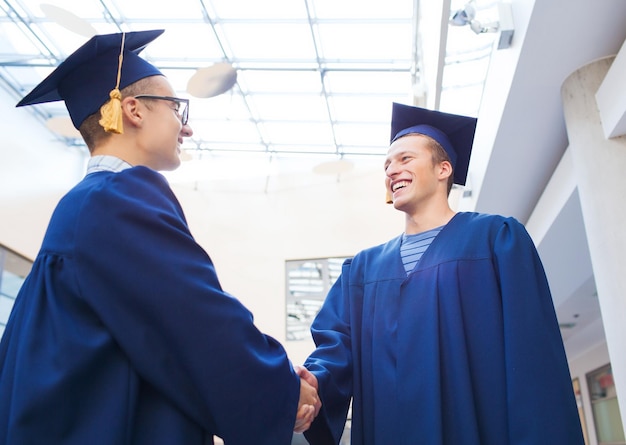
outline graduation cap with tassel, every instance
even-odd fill
[[[74,126],[77,130],[87,117],[99,111],[101,115],[100,123],[107,132],[123,133],[121,107],[121,89],[143,78],[162,74],[157,68],[138,55],[148,44],[162,34],[164,30],[144,31],[98,35],[93,37],[69,56],[59,66],[16,105],[18,107],[63,100],[69,113]]]
[[[104,129],[105,131],[119,134],[123,134],[123,122],[121,110],[121,102],[122,96],[119,88],[123,58],[125,39],[125,33],[122,33],[121,46],[118,62],[118,66],[116,86],[109,94],[110,100],[100,107],[101,117],[99,123]]]
[[[422,134],[430,137],[439,143],[449,156],[453,170],[455,184],[465,185],[477,122],[476,118],[457,115],[401,104],[393,103],[391,125],[391,132],[390,143],[409,134]],[[394,202],[387,192],[386,203]]]

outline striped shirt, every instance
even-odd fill
[[[406,273],[409,274],[414,269],[424,253],[444,226],[442,226],[420,233],[411,235],[403,234],[401,247],[400,251],[402,260]]]
[[[114,156],[106,155],[97,155],[99,156],[94,156],[89,159],[86,174],[103,171],[119,172],[125,169],[133,167],[131,165],[121,159]]]

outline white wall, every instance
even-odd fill
[[[404,221],[401,214],[384,202],[383,173],[382,166],[374,171],[357,172],[337,182],[335,177],[322,178],[306,174],[271,179],[268,192],[264,192],[265,178],[246,182],[241,180],[190,186],[175,186],[175,190],[187,215],[192,232],[213,258],[223,288],[238,298],[254,313],[256,323],[262,330],[283,342],[294,363],[301,363],[312,349],[312,342],[285,342],[285,260],[339,256],[351,256],[364,248],[384,242],[402,232]]]
[[[619,137],[609,139],[605,137],[595,96],[612,65],[614,57],[606,57],[590,63],[573,72],[563,83],[562,92],[564,114],[579,194],[597,292],[604,323],[604,327],[622,418],[622,423],[626,425],[626,356],[624,345],[626,334],[623,317],[626,312],[626,278],[624,274],[624,258],[623,253],[626,248],[626,239],[623,235],[623,229],[626,222],[626,210],[619,204],[626,193],[626,183],[621,179],[626,168],[626,139]],[[621,88],[622,84],[618,85],[612,84],[612,88]]]
[[[35,256],[39,248],[49,218],[54,206],[62,194],[66,191],[83,176],[86,151],[76,148],[68,148],[58,141],[24,108],[15,109],[14,105],[17,101],[0,88],[0,116],[2,116],[2,141],[0,145],[0,242],[10,248],[31,258]]]
[[[597,441],[588,387],[586,378],[587,374],[609,363],[610,359],[606,342],[601,342],[588,350],[584,353],[573,359],[569,363],[572,379],[578,378],[580,383],[585,422],[589,441],[587,445],[597,445]]]

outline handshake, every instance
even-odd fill
[[[318,415],[322,405],[318,395],[318,383],[316,378],[312,373],[302,366],[294,366],[296,372],[300,377],[300,396],[295,424],[294,428],[294,432],[301,433],[309,429],[316,416]]]

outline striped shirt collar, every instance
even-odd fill
[[[93,156],[89,159],[87,167],[87,174],[103,171],[120,172],[128,168],[132,168],[132,165],[129,164],[121,159],[114,156],[106,155],[96,155],[98,156]]]

